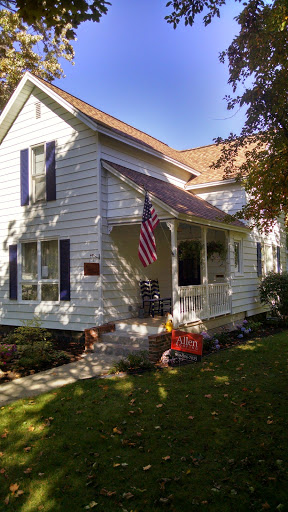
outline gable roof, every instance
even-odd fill
[[[224,145],[222,144],[215,144],[196,148],[182,151],[182,152],[189,159],[191,166],[201,173],[196,177],[192,176],[190,180],[186,184],[185,188],[193,188],[193,186],[202,184],[219,182],[220,181],[228,181],[232,179],[235,179],[239,168],[245,161],[245,154],[248,148],[247,147],[241,147],[238,152],[237,156],[235,159],[235,172],[230,174],[229,178],[226,178],[224,164],[218,168],[211,167],[221,156]]]
[[[206,201],[197,196],[192,192],[180,188],[173,184],[130,169],[121,165],[106,160],[102,160],[104,167],[109,168],[110,167],[139,186],[147,190],[151,196],[155,197],[178,213],[203,219],[209,221],[223,223],[226,215],[223,211],[215,207]],[[236,220],[230,224],[232,226],[246,228],[246,226],[240,221]],[[230,226],[226,224],[227,228]]]
[[[189,167],[191,174],[198,175],[199,173],[192,168],[189,156],[182,152],[174,149],[159,140],[108,114],[96,108],[54,85],[36,76],[37,80],[56,93],[62,98],[91,119],[101,125],[116,133],[120,134],[141,145],[154,150],[173,159],[177,162],[181,163]]]

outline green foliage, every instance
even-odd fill
[[[52,348],[52,342],[51,344],[52,336],[48,330],[41,327],[41,321],[38,317],[34,317],[33,320],[23,321],[23,325],[18,327],[12,332],[8,335],[5,341],[10,344],[15,344],[19,347],[24,346],[30,346],[33,350],[37,345],[39,349],[41,347],[47,349]]]
[[[77,29],[80,24],[85,21],[90,21],[99,22],[102,15],[107,13],[110,2],[103,0],[85,1],[87,0],[59,0],[56,2],[52,0],[45,0],[45,2],[35,2],[35,0],[1,0],[0,5],[5,8],[17,12],[24,22],[35,28],[39,22],[44,20],[48,29],[54,28],[56,36],[60,35],[67,25],[70,25],[70,29],[67,35],[68,39],[74,39],[76,34],[73,29]]]
[[[265,278],[262,281],[259,287],[260,298],[261,302],[270,306],[272,314],[283,319],[285,317],[288,315],[288,273],[285,272],[281,274],[273,272],[269,272]]]
[[[226,140],[218,138],[217,142],[222,144],[222,156],[214,165],[223,169],[227,177],[235,177],[242,181],[249,196],[247,204],[233,218],[253,219],[257,227],[267,232],[272,228],[275,220],[281,213],[288,214],[288,187],[287,172],[288,150],[288,112],[287,105],[288,83],[288,61],[287,57],[288,39],[288,0],[271,0],[271,2],[250,0],[243,4],[243,9],[236,19],[239,26],[239,32],[226,50],[220,56],[220,62],[228,61],[229,71],[228,83],[232,85],[233,97],[226,96],[228,110],[242,107],[246,107],[246,121],[239,137],[232,133]],[[220,17],[220,9],[227,3],[222,0],[210,2],[203,0],[174,0],[166,5],[172,6],[175,10],[165,18],[176,28],[182,18],[186,25],[192,26],[197,15],[203,12],[205,25],[209,24],[214,16]]]
[[[140,351],[129,354],[126,358],[121,358],[118,362],[114,363],[113,367],[111,368],[110,373],[129,372],[135,370],[148,370],[153,368],[153,364],[149,361],[149,351]]]
[[[207,242],[207,258],[210,259],[214,256],[212,255],[218,254],[221,259],[224,260],[226,259],[227,251],[227,249],[224,243],[220,241],[213,241],[215,240]]]
[[[179,243],[178,250],[179,260],[193,259],[198,257],[203,247],[203,244],[198,240],[184,240]]]
[[[69,41],[67,34],[72,26],[66,25],[56,37],[55,32],[52,28],[48,28],[44,20],[37,21],[32,28],[27,25],[20,16],[18,12],[11,12],[3,8],[0,12],[0,111],[1,111],[26,71],[30,71],[40,77],[51,82],[55,78],[59,78],[63,75],[63,71],[59,62],[61,58],[72,61],[74,57],[74,50]]]

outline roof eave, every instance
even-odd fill
[[[0,117],[0,144],[14,121],[25,102],[28,98],[34,87],[38,87],[50,97],[94,131],[98,132],[120,141],[172,164],[196,176],[200,176],[200,173],[188,165],[182,163],[175,159],[155,150],[146,147],[142,144],[130,139],[125,134],[117,133],[112,129],[94,120],[89,116],[83,113],[58,94],[43,83],[30,73],[26,72],[7,104]],[[15,106],[15,114],[11,116],[11,110]],[[24,91],[24,95],[20,96],[22,91]]]
[[[200,184],[193,185],[193,183],[189,185],[190,184],[187,184],[183,187],[187,190],[194,190],[211,187],[222,185],[225,184],[223,185],[235,183],[238,181],[234,178],[233,179],[221,180],[213,182],[204,182]]]

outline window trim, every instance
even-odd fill
[[[57,237],[46,237],[48,238],[32,239],[26,240],[22,240],[19,245],[19,266],[18,279],[19,301],[22,304],[45,304],[49,305],[54,304],[60,304],[60,239]],[[57,241],[58,245],[58,277],[54,279],[45,279],[41,278],[41,250],[42,242],[46,242],[48,241]],[[22,246],[27,243],[34,243],[37,242],[37,279],[27,281],[22,279],[23,257]],[[45,300],[46,301],[41,300],[41,292],[42,284],[58,284],[58,299],[49,301]],[[22,298],[22,285],[26,284],[37,284],[37,300],[26,300]]]

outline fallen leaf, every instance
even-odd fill
[[[164,457],[161,458],[166,461],[171,459],[172,458],[168,455]]]
[[[32,469],[33,468],[28,467],[25,471],[24,469],[24,473],[27,474],[31,473]]]
[[[150,465],[148,465],[144,467],[143,468],[144,471],[151,470],[149,469],[153,466]]]
[[[210,414],[214,416],[220,414],[215,411],[212,411],[214,412],[210,412],[212,413]]]
[[[163,407],[163,404],[160,404],[156,405],[157,408],[159,408]]]
[[[28,431],[33,432],[35,429],[35,427],[31,425],[28,427]]]
[[[27,452],[31,451],[31,447],[26,447],[25,446],[24,451]]]
[[[9,504],[10,497],[8,494],[4,501],[4,504],[7,505]]]
[[[19,486],[16,482],[15,484],[11,484],[9,488],[13,495],[14,495],[14,494],[17,490],[18,492]]]
[[[122,432],[119,428],[118,430],[118,427],[114,427],[113,429],[113,433],[120,434],[122,434]]]
[[[210,399],[211,397],[212,399],[212,395],[210,394],[206,394],[205,397],[206,398]]]
[[[123,493],[123,498],[127,499],[127,500],[132,498],[133,497],[135,496],[130,492],[126,492],[128,493]]]
[[[194,418],[194,416],[188,416],[188,419],[193,420]]]

